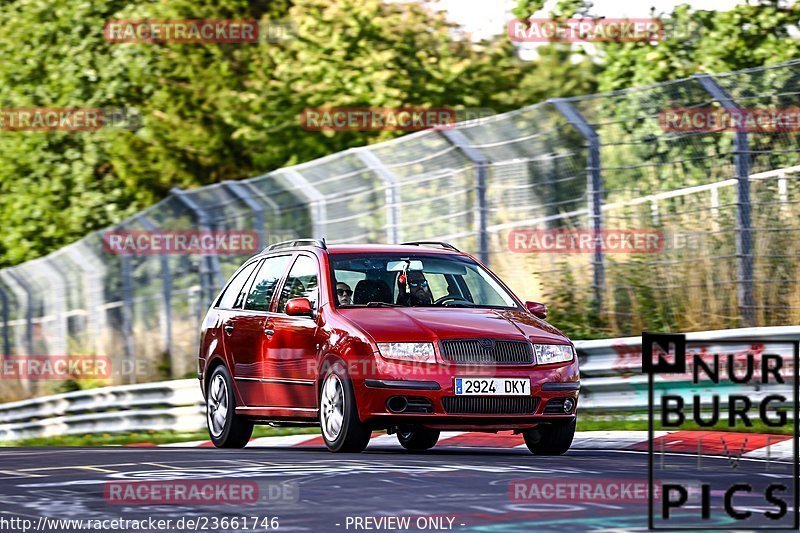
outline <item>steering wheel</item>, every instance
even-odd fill
[[[446,303],[453,302],[461,302],[472,305],[473,303],[463,298],[451,295],[446,295],[442,297],[435,300],[432,305],[439,305],[446,306]]]

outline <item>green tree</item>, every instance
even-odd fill
[[[503,36],[477,43],[462,37],[444,17],[415,2],[383,2],[378,0],[214,1],[175,0],[170,2],[96,0],[91,2],[14,0],[0,6],[0,107],[91,107],[136,109],[143,120],[141,129],[107,128],[89,132],[0,132],[0,214],[5,224],[0,236],[0,266],[18,263],[44,254],[157,202],[174,186],[187,188],[228,179],[241,179],[287,165],[320,157],[346,148],[384,140],[403,132],[310,132],[301,128],[298,116],[303,108],[322,106],[376,106],[484,107],[503,112],[555,95],[566,78],[550,76],[549,68],[561,63],[565,55],[545,55],[541,67],[518,60],[513,45]],[[250,44],[109,43],[103,36],[103,27],[108,20],[147,18],[153,20],[196,18],[215,19],[257,19],[263,24],[287,23],[296,30],[286,39]],[[586,89],[586,75],[569,84],[568,90]]]
[[[800,3],[787,4],[778,0],[763,0],[756,2],[736,5],[728,11],[714,11],[694,10],[688,5],[677,6],[670,14],[653,12],[653,16],[665,21],[664,37],[656,43],[610,43],[602,48],[601,58],[604,67],[598,79],[601,92],[633,86],[646,85],[678,78],[688,77],[697,73],[717,73],[775,64],[800,57],[800,41],[792,36],[800,21]]]
[[[800,4],[784,2],[780,0],[757,0],[735,5],[731,10],[719,11],[697,10],[686,4],[678,5],[670,13],[652,10],[651,16],[664,22],[663,38],[655,42],[613,42],[596,44],[589,53],[585,47],[572,46],[574,54],[591,54],[600,67],[597,78],[599,91],[609,91],[651,84],[690,76],[697,73],[719,73],[779,63],[800,57],[800,41],[795,37],[800,21]],[[604,17],[605,13],[595,12],[591,2],[583,0],[560,0],[548,14],[557,19],[575,17]],[[513,14],[519,18],[527,19],[543,9],[544,0],[519,0]]]

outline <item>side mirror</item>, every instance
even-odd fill
[[[298,297],[289,300],[286,305],[286,314],[290,316],[302,316],[313,317],[313,313],[311,303],[308,298],[302,297]]]
[[[527,301],[526,306],[527,310],[535,316],[541,319],[545,319],[547,316],[547,308],[544,304],[537,302]]]

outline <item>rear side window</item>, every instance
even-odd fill
[[[288,276],[284,285],[279,303],[278,312],[285,313],[285,309],[288,301],[293,298],[304,297],[309,299],[312,305],[315,309],[318,297],[318,279],[317,264],[315,260],[308,256],[300,255],[295,262]]]
[[[245,284],[257,265],[259,261],[253,261],[241,270],[234,276],[217,302],[217,307],[230,309],[235,308],[240,301],[239,296]]]
[[[264,311],[268,311],[273,295],[291,256],[286,255],[275,257],[267,258],[264,262],[256,275],[253,283],[245,303],[245,309],[249,310]]]

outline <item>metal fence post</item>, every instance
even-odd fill
[[[234,182],[239,184],[247,190],[249,194],[264,202],[264,204],[269,206],[274,215],[280,215],[282,212],[282,207],[277,202],[261,191],[255,186],[254,182],[261,179],[268,178],[270,174],[266,174],[249,179],[236,182]]]
[[[172,341],[172,301],[171,297],[172,285],[172,279],[168,255],[164,253],[159,254],[162,283],[162,302],[164,309],[164,320],[162,333],[163,351],[170,362],[170,368],[175,369],[173,358]],[[157,231],[157,227],[146,215],[142,214],[140,216],[134,217],[149,231]]]
[[[325,196],[294,168],[289,167],[275,171],[273,174],[277,176],[284,176],[294,187],[297,191],[308,200],[311,209],[312,227],[312,233],[311,237],[320,239],[325,237],[325,228],[327,221],[327,208]]]
[[[107,265],[103,260],[84,239],[64,248],[65,254],[81,269],[83,276],[83,296],[86,302],[87,320],[87,334],[93,345],[96,355],[105,353],[101,342],[107,323],[106,317],[104,288],[107,272]]]
[[[735,176],[737,180],[737,241],[736,246],[738,278],[738,301],[741,325],[746,327],[755,326],[755,306],[753,289],[752,220],[749,177],[750,171],[750,156],[748,135],[746,131],[737,131],[734,138],[734,154]],[[736,104],[728,93],[709,74],[694,75],[700,84],[725,110],[734,115],[740,111],[740,107]]]
[[[201,255],[200,268],[201,292],[203,301],[199,307],[201,317],[205,313],[205,309],[213,299],[216,293],[216,289],[224,283],[219,262],[218,256],[214,254]],[[189,209],[194,214],[198,227],[200,231],[211,231],[212,227],[212,222],[207,213],[198,202],[191,198],[189,194],[177,187],[173,187],[171,193]]]
[[[487,200],[487,184],[488,166],[491,162],[490,159],[473,146],[465,135],[457,129],[441,130],[443,135],[450,143],[454,145],[472,162],[476,169],[476,197],[477,225],[479,258],[483,264],[489,265],[488,213]]]
[[[355,152],[358,158],[384,182],[385,188],[386,215],[387,217],[387,238],[389,242],[393,244],[401,242],[400,229],[400,195],[399,186],[396,175],[392,172],[386,166],[372,151],[367,148],[355,150]]]
[[[120,257],[122,292],[123,303],[122,310],[122,326],[124,342],[124,361],[128,363],[130,374],[128,378],[129,383],[137,383],[137,375],[135,351],[133,340],[133,329],[134,311],[133,290],[131,256],[127,254],[121,254]]]
[[[68,354],[68,321],[66,309],[69,280],[64,271],[56,265],[51,265],[50,256],[46,256],[28,263],[40,269],[43,274],[38,276],[40,280],[45,281],[48,291],[43,296],[44,315],[53,316],[53,325],[47,328],[49,335],[43,335],[47,349],[47,355],[63,355]],[[44,323],[41,330],[45,331]]]
[[[265,230],[265,224],[264,209],[262,205],[254,199],[247,187],[240,183],[231,181],[223,181],[222,184],[226,188],[236,197],[242,201],[250,208],[253,213],[256,223],[259,242],[257,247],[259,251],[265,247],[267,242]]]
[[[2,320],[3,332],[3,348],[2,353],[4,357],[10,356],[9,324],[9,304],[7,294],[0,283],[0,304],[2,304],[2,312],[0,315],[0,320]]]
[[[599,236],[602,231],[603,182],[601,173],[600,140],[596,131],[574,107],[565,99],[556,98],[548,100],[584,138],[588,144],[587,176],[588,212],[591,223],[591,228],[595,236]],[[599,316],[604,308],[605,270],[603,248],[599,239],[595,239],[595,248],[593,256],[594,311]]]
[[[9,269],[4,270],[10,279],[25,293],[25,323],[26,325],[24,338],[25,346],[25,356],[29,357],[42,354],[34,354],[33,314],[33,290],[30,284],[21,276]],[[38,390],[38,380],[34,378],[24,377],[20,378],[21,383],[31,395],[35,395]]]
[[[25,294],[26,301],[25,306],[25,322],[26,326],[25,331],[25,349],[28,356],[34,355],[33,326],[33,292],[31,286],[20,276],[10,270],[5,270],[11,280],[21,288]]]

